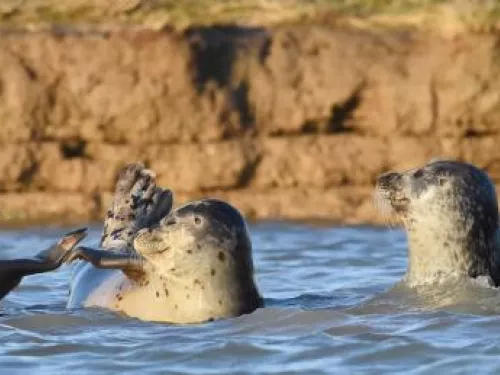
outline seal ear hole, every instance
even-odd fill
[[[438,177],[438,182],[440,186],[444,186],[446,182],[446,179],[442,177],[440,177],[439,179]]]
[[[197,225],[201,225],[202,221],[202,220],[199,216],[195,216],[194,219],[194,223]]]

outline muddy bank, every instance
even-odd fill
[[[500,178],[500,155],[496,150],[499,137],[500,87],[499,33],[465,34],[451,38],[409,29],[365,30],[319,25],[299,25],[272,29],[229,27],[193,28],[181,33],[173,31],[119,30],[111,32],[62,30],[43,32],[4,31],[0,36],[0,213],[2,222],[62,218],[85,220],[99,218],[106,209],[118,169],[130,161],[143,160],[158,173],[160,183],[172,188],[180,202],[200,196],[219,196],[230,200],[248,215],[257,218],[325,219],[351,223],[380,222],[370,199],[375,176],[389,169],[415,166],[433,157],[450,157],[472,162],[487,170],[497,182]]]

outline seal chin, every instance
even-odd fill
[[[405,214],[408,210],[410,199],[407,195],[404,180],[404,174],[393,172],[382,174],[378,179],[375,192],[375,203],[379,210],[384,213],[388,213]]]

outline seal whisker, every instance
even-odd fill
[[[394,211],[390,205],[390,202],[388,202],[388,199],[378,186],[377,187],[372,196],[373,203],[375,207],[381,215],[383,219],[385,224],[392,230],[396,227],[396,222],[394,216]]]

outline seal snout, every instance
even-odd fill
[[[404,176],[402,173],[394,172],[388,172],[378,176],[376,187],[376,201],[379,208],[383,211],[389,207],[397,212],[401,212],[405,210],[409,202],[409,200],[405,193],[405,185]]]
[[[395,188],[397,184],[401,182],[402,176],[400,173],[394,172],[388,172],[379,176],[377,181],[377,185],[379,189],[390,190]]]
[[[164,252],[170,249],[170,247],[159,234],[157,231],[152,231],[147,228],[139,231],[136,236],[134,240],[134,247],[139,253],[143,254],[154,253],[159,254]]]

